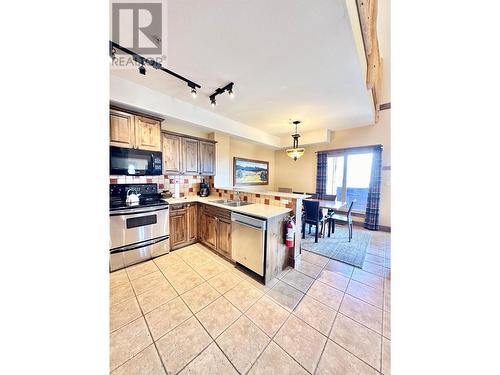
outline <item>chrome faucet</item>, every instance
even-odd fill
[[[239,203],[241,203],[240,192],[241,191],[235,190],[234,192],[236,197],[237,197],[236,201]]]

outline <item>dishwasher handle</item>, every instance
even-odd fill
[[[251,216],[239,214],[232,211],[231,216],[231,221],[239,224],[254,228],[255,229],[264,231],[267,227],[267,221],[265,220],[259,219]]]

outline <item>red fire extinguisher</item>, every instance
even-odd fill
[[[289,217],[286,223],[286,240],[285,242],[287,247],[291,248],[294,247],[295,227],[295,223],[293,217]]]

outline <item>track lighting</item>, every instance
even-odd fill
[[[146,74],[146,70],[144,65],[149,65],[156,69],[161,70],[166,73],[174,77],[187,83],[191,89],[191,93],[194,97],[196,94],[196,89],[201,87],[200,85],[172,71],[168,69],[163,67],[161,63],[153,59],[148,59],[135,53],[135,52],[116,43],[110,40],[109,43],[109,50],[110,56],[113,60],[115,57],[116,49],[117,49],[133,57],[133,60],[140,64],[139,73],[144,75]]]
[[[192,88],[191,91],[191,95],[193,99],[196,98],[197,94],[197,92],[195,88]]]
[[[215,98],[216,96],[222,94],[226,91],[227,91],[231,99],[235,98],[234,97],[233,87],[234,83],[232,82],[221,88],[217,88],[215,92],[209,97],[211,102],[212,107],[215,107],[216,103]]]

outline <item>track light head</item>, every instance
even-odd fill
[[[216,102],[215,97],[211,97],[210,100],[211,102],[211,106],[214,107],[216,106]]]
[[[227,90],[229,95],[232,100],[234,97],[233,87],[234,83],[231,82],[231,83],[226,86],[226,90]]]
[[[141,65],[139,68],[139,73],[143,75],[147,74],[146,73],[146,70],[144,66],[145,65]]]
[[[195,88],[192,88],[191,91],[191,95],[193,99],[196,98],[197,94],[197,92]]]

